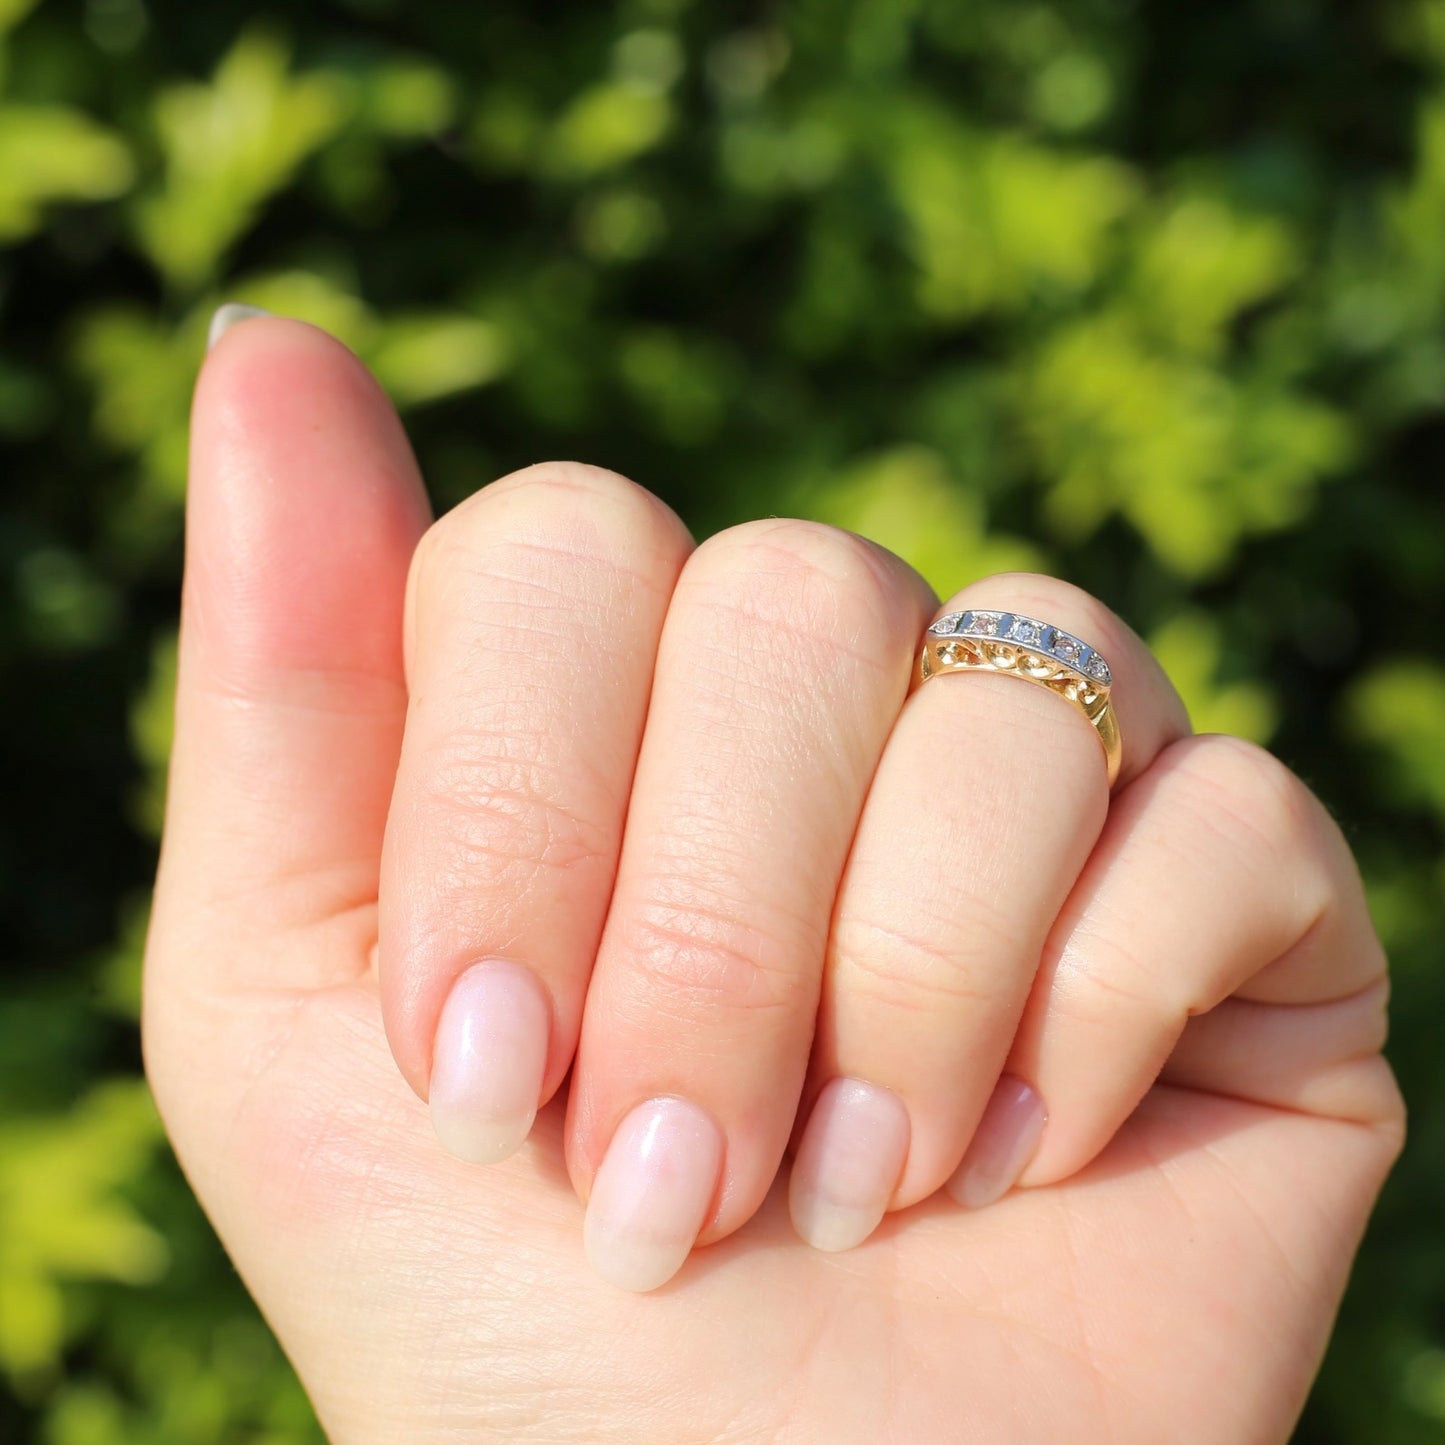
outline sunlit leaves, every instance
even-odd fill
[[[1220,357],[1229,343],[1229,325],[1249,306],[1271,296],[1300,270],[1298,249],[1286,228],[1272,218],[1238,214],[1206,194],[1186,194],[1168,202],[1150,224],[1140,228],[1130,290],[1139,318],[1167,345],[1212,359]]]
[[[506,345],[497,327],[483,320],[455,315],[397,316],[375,329],[371,345],[363,347],[374,373],[399,406],[413,405],[477,387],[495,379],[507,365]]]
[[[138,1284],[155,1279],[167,1262],[165,1243],[122,1198],[118,1187],[136,1175],[160,1137],[160,1126],[146,1088],[137,1080],[100,1085],[66,1115],[47,1119],[13,1119],[0,1124],[0,1368],[21,1377],[53,1364],[65,1342],[67,1327],[64,1288],[67,1281],[100,1278]]]
[[[403,59],[376,67],[362,76],[358,105],[358,124],[387,135],[404,138],[434,136],[454,120],[458,104],[458,86],[441,66],[418,60]]]
[[[0,36],[16,24],[29,12],[34,8],[39,0],[0,0]]]
[[[112,511],[106,518],[118,549],[126,556],[142,558],[177,535],[179,508],[184,489],[187,446],[186,420],[195,362],[201,351],[202,334],[196,317],[187,328],[172,329],[133,305],[96,310],[81,326],[75,348],[75,364],[95,390],[93,425],[97,440],[106,447],[135,455],[138,464],[128,506]]]
[[[543,163],[549,172],[561,178],[586,175],[617,167],[655,146],[663,138],[672,121],[672,107],[666,95],[653,88],[622,82],[605,82],[579,95],[553,127],[543,147]]]
[[[907,446],[862,459],[805,500],[817,516],[877,541],[911,563],[943,598],[975,578],[1004,570],[1037,570],[1045,565],[1041,550],[1019,539],[990,533],[978,499],[960,488],[940,455],[923,447]]]
[[[130,151],[122,140],[78,112],[56,107],[31,106],[0,100],[0,244],[21,238],[39,224],[48,205],[61,201],[102,201],[124,194],[132,181],[133,169]]]
[[[288,50],[279,40],[255,31],[241,39],[224,58],[210,83],[178,85],[161,92],[155,103],[155,124],[165,163],[164,181],[136,209],[136,226],[142,243],[161,274],[184,286],[195,286],[210,278],[229,247],[251,222],[260,206],[287,183],[298,165],[341,127],[349,107],[348,90],[337,76],[325,73],[292,76]]]
[[[661,144],[672,126],[675,111],[669,93],[683,71],[684,57],[676,38],[667,30],[652,28],[623,34],[613,48],[611,75],[580,91],[555,120],[542,141],[537,160],[543,172],[560,180],[577,180],[622,166]]]
[[[1306,394],[1234,376],[1151,345],[1134,324],[1119,316],[1102,315],[1061,329],[1045,342],[1024,372],[1017,402],[1046,480],[1046,515],[1063,538],[1084,538],[1114,511],[1126,517],[1164,563],[1184,577],[1209,574],[1228,561],[1244,536],[1285,526],[1305,514],[1317,482],[1341,468],[1351,455],[1351,433],[1345,418]]]
[[[680,445],[694,445],[715,437],[738,379],[738,367],[726,350],[711,339],[685,336],[669,328],[639,328],[620,339],[618,362],[622,381],[661,433]]]
[[[1348,716],[1353,731],[1380,751],[1387,763],[1388,775],[1401,796],[1426,802],[1445,821],[1445,667],[1425,659],[1385,663],[1361,678],[1349,695]]]
[[[1014,136],[976,132],[943,115],[914,114],[887,131],[888,166],[908,228],[907,242],[919,268],[918,289],[921,306],[944,321],[960,321],[990,310],[1012,310],[1030,302],[1067,300],[1095,280],[1107,257],[1109,241],[1134,192],[1136,184],[1127,169],[1109,158],[1055,152]]]
[[[21,616],[29,645],[41,652],[65,652],[83,650],[108,639],[114,632],[121,603],[114,589],[98,576],[82,557],[57,546],[40,546],[24,554],[15,570],[15,588],[21,604]]]
[[[130,728],[133,751],[143,769],[143,783],[136,801],[136,821],[150,836],[159,838],[163,819],[168,761],[172,742],[178,657],[178,644],[176,633],[166,633],[157,640],[152,650],[150,670],[146,686],[136,699],[131,709]]]
[[[1267,684],[1244,677],[1226,679],[1219,676],[1228,662],[1225,633],[1221,624],[1204,612],[1194,611],[1177,614],[1149,635],[1148,644],[1186,704],[1194,730],[1201,733],[1229,733],[1267,744],[1276,727],[1280,711],[1277,699]]]

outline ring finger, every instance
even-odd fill
[[[941,674],[911,698],[891,736],[865,806],[836,907],[801,1135],[790,1190],[794,1223],[819,1248],[848,1248],[870,1234],[887,1209],[904,1207],[934,1192],[958,1166],[998,1081],[1052,925],[1102,829],[1109,795],[1104,752],[1082,712],[1065,699],[984,666],[964,678]],[[1018,636],[1042,652],[1050,634],[1032,637],[1023,624],[1037,618],[1097,647],[1113,670],[1110,698],[1126,741],[1121,778],[1133,777],[1169,741],[1188,729],[1183,706],[1149,651],[1118,618],[1089,595],[1051,578],[1014,574],[975,583],[951,601],[944,615],[984,608],[1006,635],[1019,617]],[[996,648],[999,655],[1026,650],[1023,643]]]

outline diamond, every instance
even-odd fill
[[[1074,638],[1061,632],[1055,631],[1051,649],[1052,653],[1061,660],[1072,665],[1077,665],[1083,652],[1083,644]]]
[[[1084,669],[1089,676],[1102,683],[1107,684],[1111,683],[1111,675],[1110,670],[1102,657],[1095,653],[1089,657]]]
[[[937,620],[930,626],[929,631],[936,635],[947,635],[952,634],[963,619],[964,613],[951,613]]]
[[[1027,644],[1038,644],[1041,640],[1043,628],[1041,624],[1031,619],[1020,617],[1015,617],[1011,629],[1011,637],[1016,641]]]
[[[971,633],[984,636],[992,636],[997,635],[1002,620],[1000,614],[976,612],[969,614],[966,630]]]

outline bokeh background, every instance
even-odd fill
[[[138,1073],[137,982],[168,740],[189,392],[213,306],[237,298],[320,322],[361,352],[401,406],[439,507],[521,463],[563,455],[611,465],[661,492],[701,534],[759,513],[807,513],[869,533],[908,556],[944,591],[997,566],[1045,567],[1101,594],[1152,641],[1204,727],[1266,741],[1325,796],[1357,846],[1397,972],[1393,1057],[1413,1108],[1413,1142],[1377,1216],[1299,1440],[1327,1445],[1405,1445],[1445,1439],[1445,981],[1438,940],[1445,848],[1445,2],[1425,0],[799,0],[790,6],[710,0],[256,3],[204,0],[0,0],[0,938],[0,1440],[55,1445],[287,1445],[320,1439],[303,1395],[183,1184]]]

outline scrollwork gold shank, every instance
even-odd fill
[[[1000,638],[956,635],[937,636],[930,630],[923,643],[918,670],[920,683],[945,672],[989,671],[1019,678],[1054,691],[1083,715],[1093,728],[1103,748],[1109,787],[1115,785],[1122,763],[1122,743],[1116,716],[1111,704],[1109,688],[1035,648]]]

